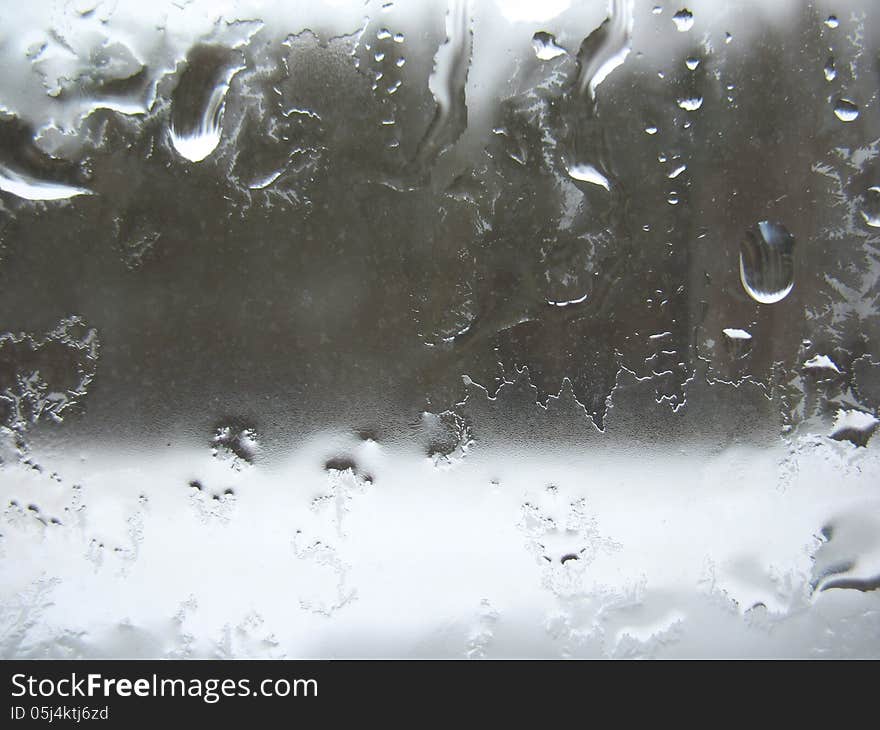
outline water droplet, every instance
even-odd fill
[[[834,440],[842,441],[846,440],[858,447],[865,447],[880,422],[872,414],[854,410],[839,409],[830,436]]]
[[[880,228],[880,186],[871,186],[866,192],[864,196],[864,203],[860,212],[866,224],[871,227],[876,228]]]
[[[668,195],[667,202],[671,205],[677,205],[679,202],[679,197],[677,192],[673,191]]]
[[[374,54],[374,58],[376,62],[380,62],[384,60],[385,56],[384,52],[379,51]]]
[[[396,33],[393,37],[394,42],[399,43],[403,43],[405,39],[404,34],[402,33]]]
[[[391,32],[386,28],[382,28],[377,32],[376,37],[379,40],[385,40],[391,38]]]
[[[654,135],[658,132],[658,128],[654,125],[650,125],[645,128],[645,132],[649,135]]]
[[[834,372],[840,374],[841,371],[831,358],[826,355],[817,355],[803,363],[803,368],[807,370],[816,372],[827,371]]]
[[[733,38],[732,34],[726,31],[725,36],[725,44],[730,44]]]
[[[403,57],[399,57],[396,62],[396,66],[399,67],[403,67],[406,61],[407,60]]]
[[[534,34],[532,41],[533,48],[536,56],[539,60],[550,60],[566,53],[565,49],[562,48],[556,44],[555,37],[551,34],[543,31],[539,31]]]
[[[698,67],[700,63],[700,59],[693,57],[688,57],[685,62],[686,66],[689,70],[694,70]]]
[[[700,96],[695,96],[693,97],[687,97],[678,99],[677,103],[680,108],[686,111],[695,111],[701,108],[704,99]]]
[[[652,9],[652,13],[656,15],[662,14],[663,10],[664,9],[660,6],[654,6]]]
[[[743,340],[748,341],[752,339],[752,335],[745,330],[737,328],[724,328],[722,331],[726,338],[733,340]]]
[[[729,356],[737,360],[742,359],[749,355],[752,349],[752,336],[748,331],[738,328],[726,328],[722,330],[724,338],[725,347]]]
[[[834,110],[835,115],[842,121],[847,122],[851,122],[858,118],[859,114],[859,107],[853,102],[847,99],[842,98],[837,101]]]
[[[830,82],[836,78],[836,72],[835,65],[833,57],[829,57],[824,67],[824,73],[826,80]]]
[[[673,20],[679,32],[686,32],[692,27],[694,22],[693,15],[689,9],[681,9],[673,16]]]
[[[592,165],[586,164],[576,164],[569,167],[567,171],[570,177],[577,180],[594,184],[605,188],[610,191],[610,184],[606,176],[604,175]]]
[[[760,221],[756,227],[748,231],[740,247],[740,276],[742,284],[747,293],[756,301],[763,304],[770,304],[781,301],[790,293],[794,285],[794,238],[782,224],[774,222]]]
[[[839,24],[839,21],[837,17],[833,15],[831,15],[824,21],[826,26],[832,29],[837,28]]]
[[[211,442],[213,456],[233,460],[236,468],[240,467],[242,461],[252,465],[260,449],[260,446],[255,429],[245,424],[239,419],[234,419],[216,427]]]

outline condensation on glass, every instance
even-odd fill
[[[880,6],[871,0],[762,3],[511,0],[266,2],[38,0],[0,6],[0,655],[5,657],[646,656],[880,656],[880,319]]]

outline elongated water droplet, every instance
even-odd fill
[[[543,31],[539,31],[534,34],[532,41],[533,48],[536,56],[539,60],[550,60],[566,53],[565,49],[557,45],[555,41],[555,37],[551,34]]]
[[[851,122],[858,118],[859,114],[859,107],[853,102],[847,99],[842,98],[837,101],[834,110],[835,115],[842,121],[847,122]]]
[[[590,100],[595,100],[597,88],[611,72],[622,64],[630,53],[634,19],[633,0],[611,0],[609,17],[583,41],[577,55],[578,67],[578,76],[576,84],[579,96],[583,97],[586,91]]]
[[[33,129],[15,116],[0,110],[0,190],[26,200],[39,201],[63,200],[81,195],[88,195],[92,192],[73,183],[78,178],[82,180],[83,176],[72,175],[71,169],[67,168],[59,178],[61,164],[47,155],[35,146]],[[0,201],[0,210],[4,209]]]
[[[187,65],[172,95],[170,130],[172,143],[179,154],[192,162],[202,161],[214,151],[220,142],[222,120],[226,95],[234,75],[244,68],[239,55],[224,47],[201,45],[192,49],[187,58]]]
[[[39,179],[24,173],[20,173],[0,164],[0,190],[15,195],[20,198],[35,201],[49,201],[66,199],[81,195],[87,195],[92,194],[90,190],[83,188],[56,182]]]
[[[742,284],[747,293],[756,301],[763,304],[770,304],[781,301],[790,293],[794,285],[794,238],[781,223],[761,221],[756,227],[748,231],[740,247],[740,275]]]
[[[679,32],[687,32],[693,25],[694,20],[691,11],[685,8],[680,10],[673,16],[673,20]]]
[[[471,64],[473,49],[473,36],[470,3],[466,0],[451,0],[446,17],[446,40],[438,49],[434,58],[434,67],[429,79],[429,87],[436,104],[434,116],[416,151],[415,167],[422,172],[426,171],[441,153],[457,141],[467,128],[468,112],[466,96],[467,79]],[[398,81],[387,90],[389,94],[395,93],[401,85]]]
[[[871,227],[876,228],[880,228],[880,186],[871,186],[866,192],[864,196],[864,202],[860,212],[866,224]]]
[[[610,184],[606,176],[593,166],[588,164],[576,164],[568,167],[568,174],[574,179],[594,184],[604,188],[610,191]]]

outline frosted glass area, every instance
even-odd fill
[[[797,1],[355,0],[33,0],[0,7],[0,657],[880,657],[880,106],[880,5],[874,0]]]

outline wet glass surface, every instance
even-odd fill
[[[0,657],[649,656],[880,656],[880,318],[880,8],[870,0],[804,3],[476,0],[277,2],[49,0],[0,6]]]

